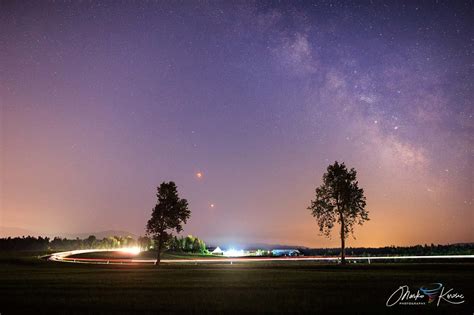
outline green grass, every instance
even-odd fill
[[[23,255],[3,253],[0,257],[0,311],[1,315],[13,313],[141,313],[263,313],[330,313],[334,312],[388,314],[406,313],[417,314],[423,313],[430,314],[472,314],[474,293],[474,263],[413,264],[362,264],[342,266],[308,262],[219,264],[203,265],[196,264],[164,265],[158,269],[152,266],[126,266],[86,265],[48,262],[36,258],[39,253]],[[462,305],[450,305],[400,306],[388,308],[384,304],[392,292],[401,285],[406,284],[414,288],[432,282],[440,282],[465,294],[466,303]]]

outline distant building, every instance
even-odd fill
[[[299,250],[295,249],[273,249],[271,252],[273,256],[300,256],[301,254],[301,252]]]

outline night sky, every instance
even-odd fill
[[[163,2],[151,1],[0,1],[1,203],[0,226],[22,228],[44,233],[87,232],[115,229],[142,234],[156,199],[156,186],[163,181],[175,180],[181,196],[188,199],[192,215],[184,230],[214,244],[253,242],[281,243],[314,246],[338,246],[337,235],[328,240],[318,234],[317,224],[307,208],[327,166],[337,160],[357,169],[360,187],[365,188],[370,221],[356,229],[356,240],[349,239],[348,246],[373,246],[474,241],[473,190],[474,91],[473,86],[474,5],[472,1],[422,2],[312,2]]]

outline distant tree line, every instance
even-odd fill
[[[171,251],[180,252],[186,252],[199,253],[203,254],[207,253],[206,245],[204,241],[198,238],[191,235],[184,237],[183,236],[179,237],[173,236],[170,240],[167,248]]]
[[[12,237],[4,238],[0,238],[0,250],[42,250],[47,250],[50,245],[50,238],[46,237],[37,237],[39,238],[29,236],[25,237],[18,237],[10,238]]]
[[[140,237],[136,240],[131,237],[114,236],[98,239],[93,235],[92,235],[85,239],[69,239],[57,237],[51,239],[47,237],[33,237],[29,236],[25,237],[4,238],[0,238],[0,250],[42,250],[63,251],[81,249],[109,249],[138,246],[145,250],[152,246],[151,240],[146,237]]]
[[[433,244],[429,245],[419,245],[402,247],[398,246],[390,246],[375,248],[366,248],[362,247],[358,248],[353,247],[346,248],[346,254],[352,256],[383,256],[400,255],[404,256],[425,255],[463,255],[474,254],[474,243],[459,243],[461,244],[437,245]],[[305,256],[337,256],[340,252],[340,248],[318,248],[314,249],[299,249]]]
[[[135,239],[130,236],[125,237],[121,236],[112,236],[101,239],[97,239],[94,235],[90,235],[87,239],[69,239],[57,237],[51,239],[47,237],[33,237],[31,236],[0,238],[0,250],[27,250],[50,251],[63,251],[83,249],[109,249],[138,246],[143,250],[147,250],[155,248],[155,243],[150,237],[139,237]],[[184,237],[173,237],[164,245],[164,249],[172,251],[181,252],[206,253],[206,245],[204,241],[191,235]]]

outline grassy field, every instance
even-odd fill
[[[362,264],[343,266],[314,263],[261,263],[196,265],[192,263],[180,265],[165,265],[158,269],[152,266],[137,267],[133,266],[82,265],[41,261],[30,253],[21,256],[3,253],[0,259],[0,311],[1,315],[19,313],[131,313],[277,313],[281,312],[296,313],[324,313],[342,312],[354,314],[366,313],[383,314],[439,314],[473,314],[474,282],[474,263],[415,264]],[[464,294],[466,302],[461,305],[442,304],[438,307],[434,305],[385,307],[386,299],[401,285],[406,284],[414,288],[433,282],[440,282]]]

